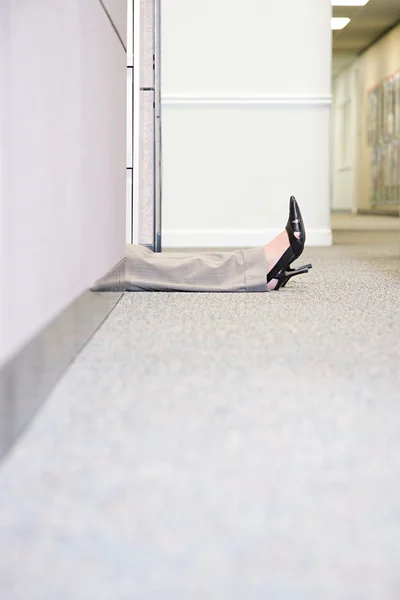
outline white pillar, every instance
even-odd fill
[[[162,3],[162,113],[163,157],[163,247],[249,246],[263,244],[283,228],[286,221],[289,195],[296,195],[303,211],[310,245],[331,245],[330,214],[330,119],[331,97],[331,0],[209,0],[190,2],[183,0],[169,0]]]

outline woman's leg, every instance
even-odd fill
[[[128,245],[125,265],[126,291],[180,291],[203,292],[259,292],[267,290],[266,276],[267,268],[265,249],[261,248],[220,252],[178,252],[155,253],[142,246]]]
[[[264,247],[218,252],[176,252],[154,253],[146,247],[128,244],[126,248],[126,259],[123,269],[99,282],[91,289],[98,291],[111,291],[115,289],[119,291],[170,291],[203,292],[264,292],[274,289],[276,281],[272,280],[267,285],[267,274],[276,263],[288,246],[288,237],[285,230]]]
[[[264,247],[221,252],[155,253],[143,246],[128,245],[122,276],[119,268],[111,276],[97,283],[93,289],[99,291],[118,289],[118,291],[174,291],[209,292],[257,292],[270,291],[285,285],[292,276],[307,272],[311,265],[307,265],[296,269],[291,269],[291,263],[299,257],[304,249],[305,231],[299,207],[294,197],[290,198],[289,219],[285,230]]]

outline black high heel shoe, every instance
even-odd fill
[[[290,246],[267,275],[267,283],[274,279],[277,280],[275,291],[279,290],[281,287],[285,287],[288,281],[294,276],[306,273],[312,268],[311,264],[296,268],[291,268],[291,263],[297,259],[303,252],[306,239],[306,234],[304,224],[299,206],[294,196],[290,197],[289,212],[289,218],[286,226],[286,230],[289,238]],[[295,234],[301,234],[297,238]]]

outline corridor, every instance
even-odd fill
[[[397,218],[335,216],[334,247],[306,249],[304,260],[314,263],[310,275],[297,278],[277,294],[241,294],[127,293],[71,366],[24,435],[4,459],[0,468],[0,598],[7,600],[271,600],[397,600],[400,596],[400,415],[398,404],[400,395],[399,294],[399,227]]]

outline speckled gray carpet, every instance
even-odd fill
[[[312,259],[315,269],[277,294],[126,294],[56,389],[28,431],[4,461],[0,470],[0,599],[9,600],[396,600],[400,599],[400,263],[397,233],[350,234],[339,232],[335,248],[307,250],[305,260]]]

